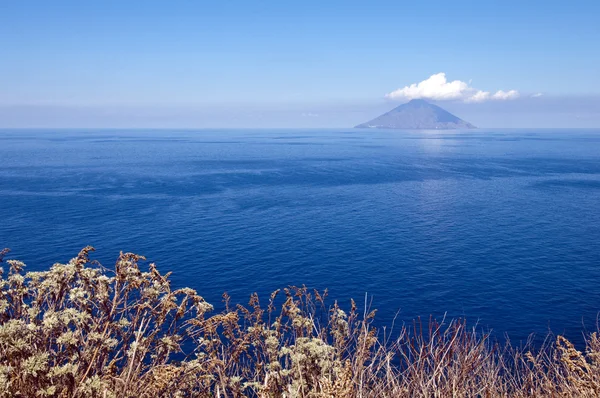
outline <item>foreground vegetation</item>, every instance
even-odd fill
[[[226,311],[211,315],[213,307],[192,289],[172,289],[168,280],[152,263],[146,272],[139,269],[144,257],[129,253],[121,253],[114,268],[109,270],[89,259],[89,246],[67,264],[55,264],[48,271],[24,273],[24,264],[14,260],[4,260],[5,269],[0,275],[0,397],[157,397],[168,396],[235,397],[246,396],[269,397],[497,397],[554,396],[591,397],[600,396],[600,341],[595,332],[587,336],[586,353],[578,352],[569,341],[560,336],[535,352],[496,344],[459,321],[424,326],[419,322],[402,328],[391,341],[371,326],[375,312],[357,308],[353,300],[347,313],[335,304],[326,308],[326,294],[295,287],[272,293],[264,307],[253,294],[248,305],[232,307],[225,294]]]

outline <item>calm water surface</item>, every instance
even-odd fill
[[[193,287],[219,308],[223,291],[229,292],[235,302],[244,302],[252,291],[263,293],[292,284],[330,290],[331,295],[347,305],[351,296],[361,302],[368,292],[381,325],[389,325],[399,310],[398,323],[419,316],[462,316],[518,341],[533,332],[544,335],[549,329],[579,339],[583,330],[594,328],[600,303],[600,130],[483,130],[464,132],[411,132],[364,130],[212,130],[190,131],[64,130],[60,131],[4,130],[0,132],[0,246],[12,248],[11,256],[25,261],[31,271],[71,258],[86,244],[98,248],[95,257],[110,265],[121,250],[143,254],[163,270],[173,270],[174,285]]]

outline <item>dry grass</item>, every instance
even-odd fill
[[[595,333],[588,335],[585,352],[578,352],[569,341],[560,336],[535,352],[496,344],[461,321],[416,323],[402,328],[397,339],[388,342],[372,325],[375,312],[352,304],[347,314],[335,302],[330,308],[325,305],[326,294],[295,287],[272,293],[265,308],[254,294],[247,306],[232,306],[225,294],[226,311],[211,315],[212,307],[192,289],[171,289],[167,274],[163,276],[152,264],[146,273],[137,265],[144,257],[122,252],[114,268],[109,270],[89,260],[90,246],[67,264],[55,264],[48,271],[24,273],[24,263],[7,260],[8,274],[0,273],[0,397],[238,397],[242,396],[283,397],[595,397],[600,395],[600,340]],[[0,253],[0,264],[5,253]]]

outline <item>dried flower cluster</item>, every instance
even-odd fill
[[[145,272],[140,269],[141,255],[121,253],[112,271],[89,259],[92,248],[88,246],[67,264],[55,264],[48,271],[24,273],[25,265],[19,261],[3,259],[7,251],[0,252],[0,263],[8,266],[8,274],[0,269],[0,397],[9,397],[412,397],[532,397],[547,396],[600,397],[600,338],[594,333],[588,336],[585,354],[562,337],[534,352],[491,343],[486,336],[467,328],[464,321],[430,322],[427,328],[417,321],[410,327],[403,327],[393,341],[379,335],[372,325],[375,311],[359,310],[353,300],[347,313],[335,303],[328,309],[325,304],[327,293],[311,292],[305,287],[293,287],[272,293],[265,308],[261,306],[257,295],[252,296],[247,306],[231,306],[225,294],[226,311],[212,315],[212,307],[192,289],[172,289],[167,274],[162,276],[152,263]]]

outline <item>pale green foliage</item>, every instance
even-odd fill
[[[169,281],[151,265],[148,272],[142,272],[137,264],[142,257],[128,253],[120,255],[113,273],[90,261],[88,255],[92,248],[87,248],[67,264],[55,264],[48,271],[23,274],[25,264],[12,260],[7,261],[9,268],[8,278],[0,278],[0,383],[9,396],[132,396],[135,391],[139,392],[140,380],[152,370],[169,363],[174,353],[182,352],[179,343],[186,338],[192,342],[191,332],[198,329],[193,322],[201,324],[212,307],[191,289],[171,290]]]
[[[559,336],[554,346],[547,346],[535,353],[490,344],[486,336],[467,329],[465,322],[452,321],[447,324],[430,323],[428,328],[417,322],[410,328],[402,327],[395,341],[388,341],[371,326],[375,313],[365,308],[360,314],[353,300],[347,313],[335,303],[329,310],[324,306],[326,293],[311,292],[305,287],[283,289],[284,297],[277,298],[279,290],[271,295],[266,308],[261,307],[257,295],[252,295],[248,306],[230,307],[229,296],[224,295],[226,311],[209,316],[212,306],[190,288],[172,290],[167,275],[161,275],[152,263],[146,273],[138,266],[143,257],[122,252],[111,271],[89,260],[90,246],[67,264],[55,264],[48,271],[23,273],[25,264],[11,259],[7,276],[0,268],[0,397],[239,397],[243,396],[274,397],[535,397],[543,396],[595,397],[600,395],[600,340],[595,333],[588,336],[586,353],[578,352],[569,341]]]

